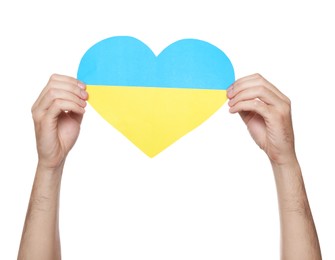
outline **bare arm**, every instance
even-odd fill
[[[284,95],[274,86],[259,74],[255,74],[237,80],[228,90],[229,105],[231,113],[239,113],[241,117],[247,126],[251,135],[259,147],[265,151],[269,158],[273,169],[277,190],[280,219],[281,235],[281,259],[290,260],[312,260],[321,259],[321,252],[317,234],[309,204],[300,167],[296,156],[294,144],[294,137],[291,116],[291,109],[290,100]]]
[[[85,85],[73,78],[60,75],[53,75],[33,106],[32,111],[35,127],[37,149],[38,151],[38,163],[28,208],[20,245],[18,256],[19,260],[27,259],[38,260],[61,259],[61,254],[59,230],[59,198],[62,174],[66,156],[76,142],[78,136],[86,102],[88,96],[85,90]]]

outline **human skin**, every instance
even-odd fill
[[[291,118],[290,100],[268,81],[258,74],[254,74],[237,80],[226,92],[229,99],[230,112],[240,114],[256,144],[267,154],[271,163],[277,188],[281,233],[281,259],[290,260],[297,260],[322,259],[317,234],[309,205],[301,171],[294,148],[294,137]],[[59,199],[62,174],[66,158],[78,138],[88,96],[85,84],[74,78],[56,74],[51,76],[49,81],[32,107],[32,112],[35,128],[38,157],[38,163],[22,235],[18,256],[18,260],[54,260],[61,259],[61,252],[59,230]]]
[[[64,164],[67,155],[75,143],[78,137],[88,95],[85,90],[86,86],[74,78],[55,74],[51,76],[49,81],[32,107],[32,113],[34,122],[38,155],[38,163],[24,226],[19,250],[18,259],[22,259],[42,260],[61,259],[61,252],[59,230],[59,200],[61,181]]]
[[[305,188],[301,169],[295,152],[294,137],[291,115],[291,101],[273,85],[259,74],[255,74],[237,80],[227,91],[229,110],[232,113],[239,113],[255,142],[267,155],[271,163],[275,179],[277,191],[280,220],[281,248],[280,252],[282,260],[310,260],[322,259],[320,247],[316,230]]]

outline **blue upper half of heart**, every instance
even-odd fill
[[[78,79],[89,85],[124,86],[134,86],[176,88],[213,89],[220,89],[225,90],[233,83],[235,79],[233,67],[229,59],[222,50],[207,42],[194,39],[184,39],[173,43],[163,50],[157,57],[147,45],[135,38],[127,36],[115,36],[101,41],[94,45],[84,55],[80,63],[77,75]]]

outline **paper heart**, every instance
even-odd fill
[[[116,36],[98,42],[85,53],[80,63],[78,71],[78,79],[86,83],[89,96],[89,102],[96,111],[107,121],[117,129],[146,154],[150,157],[153,157],[206,120],[226,102],[226,90],[234,81],[234,72],[232,64],[224,52],[208,42],[194,39],[185,39],[175,42],[162,51],[157,57],[148,46],[135,38],[127,36]]]

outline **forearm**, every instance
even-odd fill
[[[38,166],[35,177],[30,199],[25,222],[21,240],[18,258],[20,260],[22,259],[47,260],[61,259],[59,231],[59,197],[62,171],[62,167],[56,170],[51,170]]]
[[[321,255],[319,243],[316,230],[305,189],[304,183],[300,167],[298,162],[295,160],[288,165],[282,166],[272,164],[276,182],[280,215],[281,237],[281,259],[289,260],[292,259],[296,260],[321,259]]]

